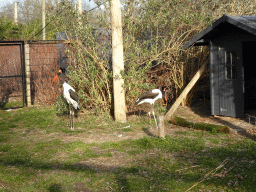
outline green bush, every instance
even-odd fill
[[[63,115],[69,114],[69,106],[65,99],[64,98],[62,94],[58,96],[57,97],[55,104],[55,110],[58,116],[59,114],[60,116]]]
[[[174,93],[178,96],[203,63],[208,60],[208,50],[203,47],[197,47],[186,50],[181,49],[183,45],[217,19],[223,15],[223,13],[233,15],[255,14],[254,2],[250,1],[245,4],[241,1],[199,0],[195,1],[187,0],[164,1],[154,0],[122,0],[122,14],[124,57],[125,70],[121,73],[125,81],[124,87],[126,95],[126,102],[128,110],[133,107],[134,102],[140,93],[146,90],[164,85],[172,89]],[[104,111],[110,111],[112,102],[112,83],[113,79],[111,61],[111,41],[110,4],[106,1],[99,0],[96,2],[102,5],[104,9],[96,9],[80,16],[75,10],[75,4],[66,0],[59,4],[57,8],[48,13],[48,17],[52,18],[53,24],[60,32],[68,31],[69,37],[66,42],[71,46],[68,52],[70,59],[74,64],[69,69],[69,74],[70,82],[79,92],[81,100],[81,106],[87,109],[98,109]],[[186,103],[189,104],[197,96],[200,91],[204,92],[205,87],[209,86],[209,75],[205,72],[201,78],[203,80],[199,87],[197,84],[192,91],[188,95]],[[93,29],[105,29],[110,35],[99,34]]]
[[[0,39],[1,41],[6,40],[16,40],[20,38],[21,29],[22,25],[17,25],[10,19],[8,19],[4,17],[0,17]]]

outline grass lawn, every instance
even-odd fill
[[[106,115],[80,115],[75,121],[75,131],[70,130],[68,116],[57,116],[54,108],[38,107],[31,107],[8,111],[0,110],[0,191],[123,191],[185,191],[189,189],[193,191],[256,191],[256,142],[249,138],[233,135],[213,133],[206,133],[202,135],[201,131],[190,131],[185,129],[166,136],[166,140],[155,137],[143,136],[144,130],[149,128],[149,122],[146,117],[132,118],[125,124],[115,122]],[[166,129],[171,128],[171,124],[166,121]]]

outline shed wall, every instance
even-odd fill
[[[212,110],[211,108],[212,115],[220,115],[238,117],[244,117],[245,104],[245,99],[249,98],[247,93],[247,98],[244,98],[245,88],[248,83],[249,82],[245,82],[244,72],[244,68],[248,69],[250,66],[247,59],[243,59],[246,54],[241,50],[247,50],[250,48],[242,46],[248,46],[249,44],[244,42],[249,42],[256,41],[256,38],[246,32],[242,33],[240,32],[233,32],[234,36],[223,36],[217,39],[212,40],[210,44],[210,70],[211,96]],[[236,79],[228,80],[226,76],[225,61],[225,51],[237,51],[237,75]],[[256,87],[254,84],[255,91],[256,93]],[[250,90],[248,87],[246,91]],[[247,103],[251,101],[246,101]]]

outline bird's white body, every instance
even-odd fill
[[[61,83],[63,87],[63,96],[69,105],[70,116],[71,126],[71,130],[74,130],[74,120],[73,122],[74,116],[74,109],[78,110],[79,108],[79,97],[77,93],[76,94],[75,89],[63,80],[64,78],[65,77],[61,76],[62,77],[61,82]],[[60,75],[62,75],[65,69],[61,68],[58,72],[56,76],[54,77],[53,82],[58,79]]]
[[[140,96],[136,101],[137,105],[143,104],[144,103],[148,103],[152,105],[154,105],[155,101],[159,99],[162,99],[163,96],[161,90],[157,89],[153,89],[153,90],[143,93],[146,95],[148,92],[150,95],[150,92],[153,93],[158,94],[156,97],[152,98],[145,98],[141,99]]]
[[[150,110],[148,114],[149,114],[150,120],[150,126],[151,124],[151,110],[152,112],[152,116],[153,114],[156,125],[156,128],[158,128],[158,127],[154,111],[154,104],[156,100],[161,99],[163,98],[163,94],[162,90],[158,89],[153,89],[153,90],[145,92],[136,100],[135,104],[139,105],[144,103],[148,103],[152,105],[152,109]],[[162,88],[164,92],[166,90]]]
[[[74,114],[74,109],[78,110],[79,109],[79,105],[78,101],[79,99],[77,93],[76,93],[74,88],[64,81],[63,84],[63,95],[69,105],[70,115],[71,126],[71,130],[74,130],[74,120],[73,122]]]
[[[68,103],[68,104],[72,104],[72,105],[76,110],[79,109],[79,105],[77,101],[73,100],[70,95],[69,90],[71,90],[75,92],[74,88],[67,83],[65,81],[63,84],[63,95],[66,100]]]

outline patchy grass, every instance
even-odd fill
[[[149,126],[149,121],[143,118],[137,119],[135,118],[124,124],[115,122],[107,115],[81,115],[75,121],[75,131],[69,131],[69,118],[65,116],[57,116],[54,108],[39,108],[33,107],[0,112],[0,191],[133,191],[185,191],[191,187],[191,191],[253,191],[256,187],[256,161],[256,146],[255,141],[248,138],[238,139],[234,136],[207,132],[203,135],[198,131],[178,131],[171,135],[167,135],[165,139],[145,136],[141,138],[135,136],[143,133],[143,129]],[[171,125],[166,123],[166,128]],[[126,135],[132,136],[125,139]],[[118,140],[113,138],[125,138]]]

